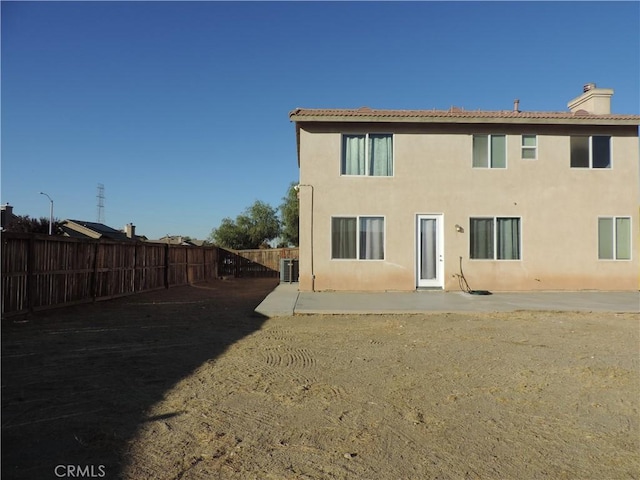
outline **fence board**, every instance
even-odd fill
[[[232,275],[238,277],[276,277],[279,275],[280,259],[285,258],[299,258],[299,248],[280,248],[278,249],[265,249],[235,250],[219,249],[220,261],[222,275]]]
[[[244,258],[249,260],[254,263],[259,264],[275,272],[279,272],[280,264],[280,259],[287,259],[291,258],[295,259],[299,258],[299,248],[279,248],[277,249],[262,249],[240,250],[234,252]]]
[[[3,236],[2,241],[2,292],[1,305],[2,311],[12,311],[19,312],[28,310],[28,270],[30,242],[28,238],[17,238],[12,242]]]

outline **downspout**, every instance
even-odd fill
[[[314,258],[313,241],[314,237],[313,232],[314,218],[313,220],[314,206],[314,189],[313,185],[307,184],[297,184],[298,189],[301,187],[311,187],[311,211],[310,220],[311,224],[310,229],[310,237],[311,235],[310,244],[310,252],[311,260],[310,258],[311,270],[312,292],[315,292],[315,285],[314,262]]]

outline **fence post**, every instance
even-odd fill
[[[35,293],[36,289],[34,268],[35,262],[35,235],[30,233],[29,237],[29,241],[27,261],[27,303],[28,311],[32,313],[34,309],[35,299]]]
[[[99,241],[96,241],[94,251],[93,267],[92,280],[92,291],[93,301],[95,302],[97,297],[98,283],[97,272],[99,248]]]
[[[136,282],[138,270],[137,264],[138,250],[138,240],[134,245],[134,251],[132,279],[132,292],[134,293],[138,292]]]
[[[165,247],[165,288],[168,289],[169,287],[169,267],[170,269],[169,263],[170,259],[169,250],[169,245],[168,243]]]
[[[190,273],[190,264],[189,247],[185,247],[185,266],[186,270],[185,272],[186,276],[187,284],[191,285],[191,281],[189,273]]]

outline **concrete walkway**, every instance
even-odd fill
[[[462,292],[427,291],[370,293],[356,292],[298,292],[298,283],[282,283],[275,288],[254,311],[268,317],[286,316],[297,314],[340,314],[345,313],[360,314],[411,313],[436,312],[492,312],[528,310],[576,311],[624,312],[640,313],[640,292],[595,292],[591,291],[569,292],[521,292],[495,293],[491,295],[473,295]]]

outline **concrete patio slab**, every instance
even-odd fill
[[[293,315],[298,297],[298,283],[281,283],[259,304],[254,311],[259,314],[268,317],[288,316]]]
[[[568,292],[501,292],[490,295],[474,295],[462,292],[423,291],[405,292],[299,292],[297,283],[283,283],[276,287],[255,310],[259,314],[271,317],[298,314],[366,314],[444,312],[497,312],[527,310],[622,312],[629,313],[640,313],[640,292],[600,292],[590,291]]]

